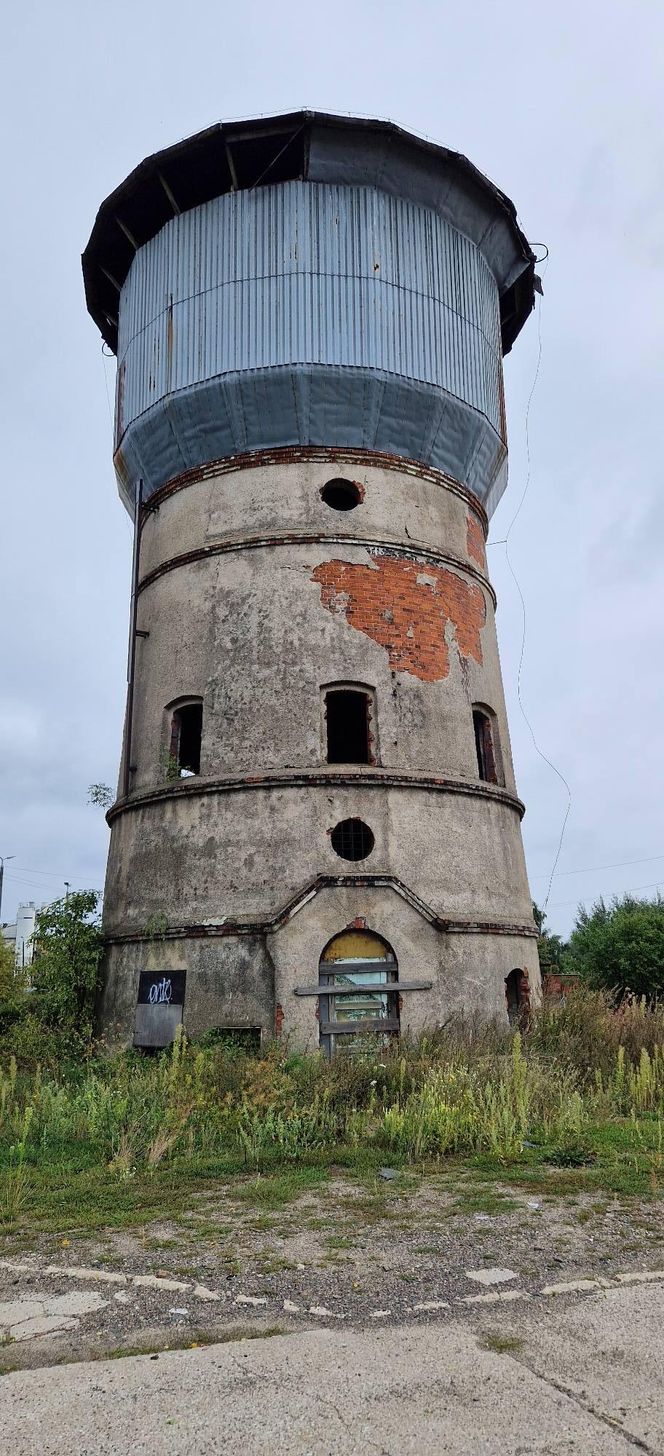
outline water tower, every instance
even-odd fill
[[[104,914],[107,947],[102,1019],[111,1039],[147,1047],[167,1043],[181,1019],[190,1035],[227,1027],[248,1040],[286,1034],[305,1047],[351,1048],[365,1029],[387,1037],[435,1026],[460,1010],[504,1019],[539,992],[539,973],[494,622],[495,598],[484,557],[487,520],[505,487],[507,458],[502,362],[533,307],[534,260],[509,199],[463,158],[388,124],[305,112],[214,127],[149,158],[102,204],[83,261],[88,309],[118,360],[115,465],[121,496],[135,523],[135,570],[128,698],[118,799],[108,814],[111,836]]]

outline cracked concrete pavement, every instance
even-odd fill
[[[0,1408],[4,1447],[16,1456],[63,1456],[74,1448],[83,1456],[198,1456],[242,1450],[249,1456],[286,1452],[295,1456],[376,1452],[389,1456],[438,1451],[461,1455],[522,1456],[526,1453],[661,1453],[664,1449],[664,1410],[661,1373],[664,1353],[664,1283],[654,1281],[553,1295],[536,1303],[465,1307],[415,1325],[411,1322],[360,1329],[340,1325],[218,1345],[9,1374],[0,1382]]]
[[[248,1183],[249,1202],[206,1189],[179,1221],[160,1219],[135,1229],[101,1229],[86,1239],[73,1231],[5,1240],[0,1256],[0,1372],[0,1448],[18,1456],[126,1456],[242,1452],[334,1453],[365,1452],[537,1453],[664,1452],[660,1391],[664,1324],[663,1205],[590,1196],[567,1204],[515,1194],[491,1213],[463,1211],[444,1187],[394,1184],[376,1202],[374,1190],[340,1183],[266,1214],[253,1204],[263,1184]]]

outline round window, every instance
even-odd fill
[[[333,509],[340,511],[348,511],[353,509],[361,503],[362,495],[359,487],[355,482],[341,478],[336,478],[327,482],[322,488],[320,494],[324,503]]]
[[[375,842],[373,834],[368,825],[358,818],[350,818],[338,823],[331,833],[331,839],[332,847],[339,856],[347,860],[354,861],[362,860],[370,855],[374,847]]]

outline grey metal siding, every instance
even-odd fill
[[[118,443],[130,424],[164,397],[221,376],[288,365],[372,370],[436,387],[479,412],[501,434],[500,373],[502,366],[498,293],[494,279],[478,248],[432,210],[372,188],[295,181],[226,195],[173,219],[136,254],[121,296],[118,360],[122,375],[122,407],[117,423]]]

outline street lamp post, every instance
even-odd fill
[[[4,874],[4,868],[5,862],[14,858],[14,855],[10,855],[4,857],[0,856],[0,924],[1,922],[1,917],[2,897]]]

